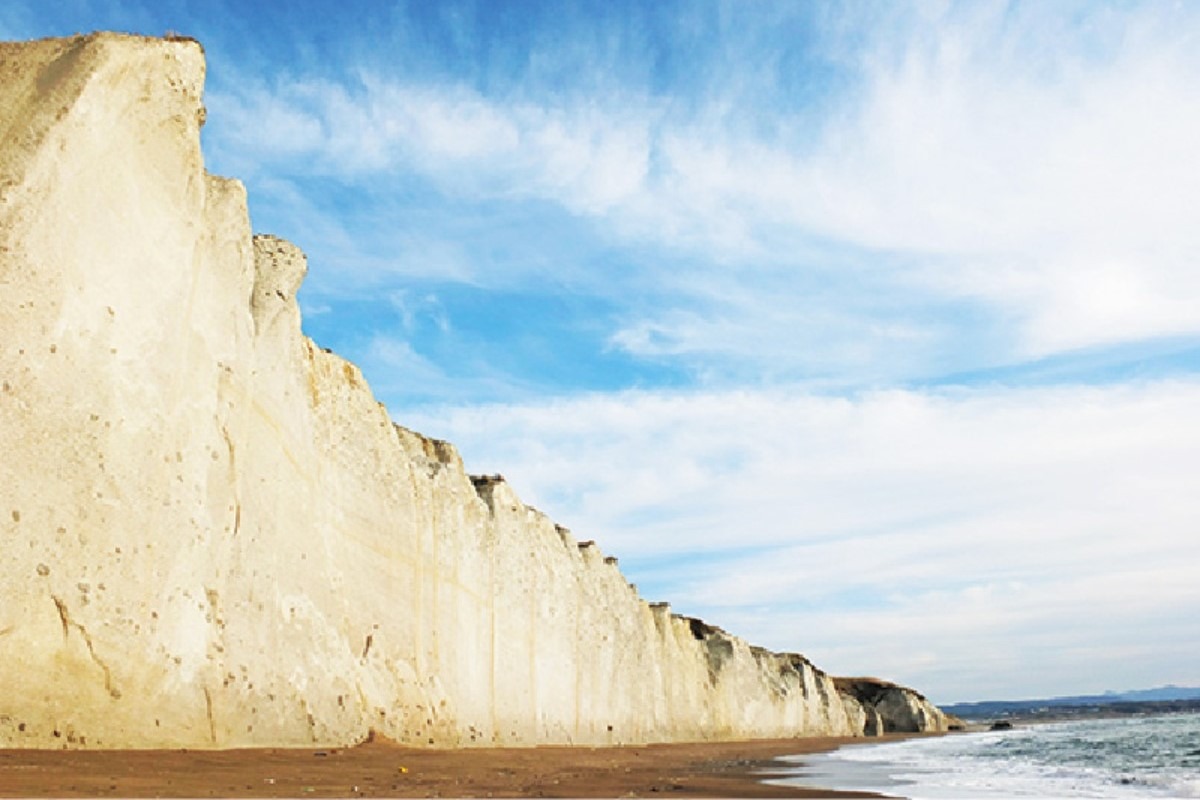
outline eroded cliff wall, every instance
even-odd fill
[[[863,733],[878,713],[799,656],[772,654],[639,598],[611,560],[520,501],[503,479],[469,477],[453,447],[395,426],[354,367],[303,337],[294,295],[305,273],[305,257],[287,241],[251,235],[243,186],[205,173],[199,145],[204,59],[198,43],[103,35],[0,46],[0,562],[0,747],[215,747],[356,742],[373,729],[402,742],[431,745],[630,742]],[[934,708],[922,725],[945,726]]]

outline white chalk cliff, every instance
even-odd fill
[[[0,688],[0,747],[214,747],[353,743],[374,730],[405,743],[441,746],[555,743],[600,744],[943,729],[948,719],[915,692],[875,682],[881,693],[842,686],[799,655],[773,654],[639,598],[611,560],[520,501],[503,479],[469,477],[453,447],[394,425],[354,366],[303,337],[295,295],[306,270],[304,254],[284,240],[251,234],[243,185],[205,173],[200,147],[204,58],[197,42],[100,35],[0,45]]]

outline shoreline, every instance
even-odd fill
[[[547,746],[511,748],[418,749],[379,741],[346,748],[270,748],[227,750],[0,750],[0,797],[535,797],[637,797],[878,798],[886,795],[762,783],[774,777],[789,777],[795,765],[776,761],[781,756],[799,756],[835,750],[843,746],[878,744],[912,736],[902,734],[879,737],[832,737],[598,747]]]

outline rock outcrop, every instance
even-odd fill
[[[908,688],[874,678],[852,678],[836,677],[834,681],[836,688],[850,706],[856,702],[862,709],[862,721],[861,730],[865,736],[880,736],[886,733],[911,733],[929,731],[943,731],[962,728],[962,721],[955,717],[945,714],[922,695]]]
[[[354,366],[303,337],[295,295],[306,268],[303,253],[283,240],[251,234],[243,185],[205,173],[201,153],[203,53],[197,42],[98,35],[0,45],[0,493],[0,747],[214,747],[352,743],[374,730],[401,742],[436,746],[554,743],[592,744],[861,733],[869,728],[937,730],[944,719],[914,694],[892,686],[880,699],[843,686],[798,655],[775,655],[641,598],[600,550],[523,504],[501,477],[471,478],[453,447],[395,425]]]

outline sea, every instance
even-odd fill
[[[1127,798],[1155,797],[1200,798],[1200,713],[1183,713],[1166,715],[1024,724],[1007,731],[968,732],[843,748],[826,754],[796,756],[796,776],[774,781],[839,790],[864,790],[919,800],[953,798]]]

